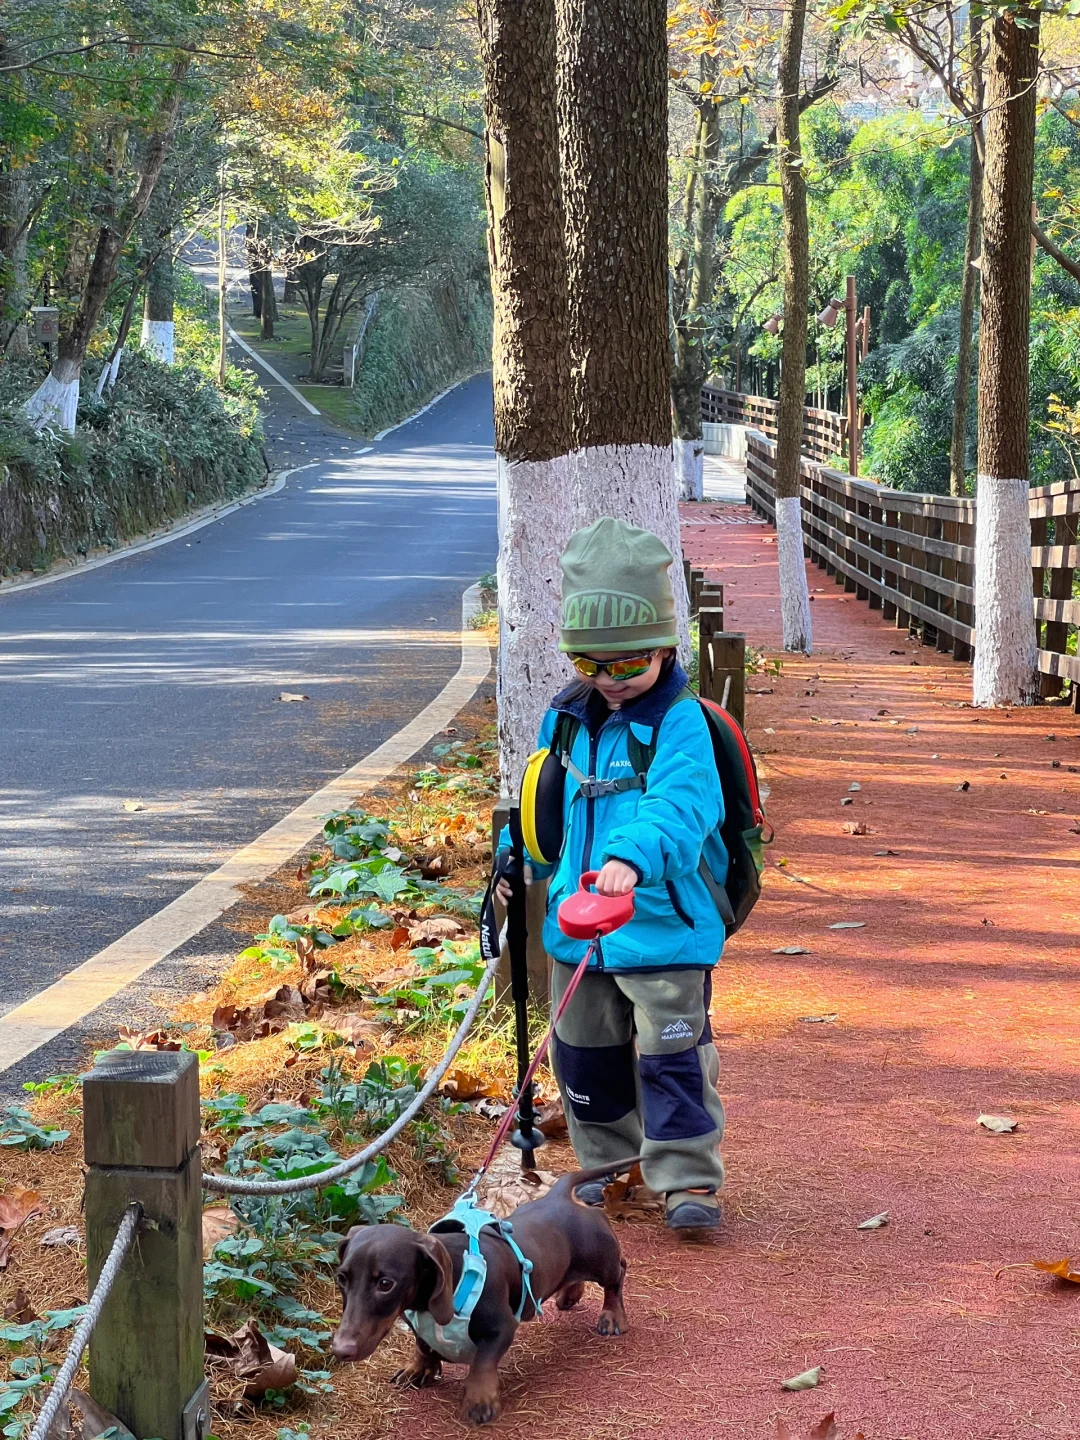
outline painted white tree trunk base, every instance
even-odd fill
[[[561,604],[561,573],[559,559],[573,530],[573,460],[568,454],[550,460],[508,462],[498,457],[498,479],[500,548],[497,568],[499,615],[498,675],[497,679],[499,748],[503,795],[517,795],[526,760],[534,750],[541,720],[553,696],[573,678],[573,671],[558,650]]]
[[[700,501],[704,498],[703,491],[703,470],[704,442],[702,438],[684,439],[676,437],[673,442],[673,448],[677,489],[680,499],[687,501]]]
[[[1031,586],[1031,550],[1028,480],[978,475],[975,558],[975,646],[973,681],[973,704],[982,707],[1034,704],[1037,694],[1037,650]]]
[[[775,504],[779,577],[784,650],[789,652],[811,654],[812,650],[812,625],[804,549],[801,504],[799,497],[777,497]]]
[[[689,604],[683,572],[681,537],[674,463],[671,446],[634,445],[591,447],[574,453],[574,531],[602,517],[614,517],[652,532],[665,542],[674,559],[669,572],[675,600],[682,663],[689,659]]]
[[[40,431],[52,425],[71,434],[75,431],[79,394],[80,367],[74,361],[62,359],[58,361],[37,390],[24,404],[24,411],[34,428]]]
[[[142,323],[141,342],[142,348],[153,358],[165,364],[171,365],[175,364],[175,323],[171,320],[152,320],[144,318]]]

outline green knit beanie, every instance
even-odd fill
[[[673,557],[661,540],[653,533],[608,516],[573,534],[560,560],[563,572],[560,648],[562,652],[642,651],[678,645],[674,600],[668,572]]]

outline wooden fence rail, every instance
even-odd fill
[[[839,582],[902,629],[916,629],[923,641],[964,661],[972,659],[974,615],[975,499],[899,492],[867,480],[853,478],[805,457],[801,463],[804,536],[807,554]],[[1080,713],[1080,661],[1075,650],[1080,611],[1076,582],[1080,563],[1080,482],[1069,481],[1030,490],[1034,611],[1039,638],[1038,661],[1043,695],[1058,694],[1065,679],[1073,681],[1073,707]],[[758,430],[747,433],[747,499],[756,513],[774,522],[774,441]]]
[[[729,391],[706,384],[701,391],[702,422],[752,427],[775,440],[779,403],[766,397]],[[803,414],[803,451],[814,460],[827,462],[837,455],[846,454],[847,436],[847,417],[828,410],[805,407]]]

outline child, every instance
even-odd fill
[[[666,1196],[666,1223],[672,1229],[706,1229],[719,1225],[724,1113],[716,1088],[719,1068],[708,1017],[712,970],[723,948],[724,928],[699,867],[705,847],[713,876],[723,883],[728,861],[717,832],[723,805],[708,724],[686,692],[687,678],[676,659],[675,607],[668,572],[673,557],[655,534],[607,517],[573,535],[561,560],[563,573],[561,645],[581,677],[556,697],[541,726],[540,747],[551,747],[560,713],[575,719],[564,785],[564,841],[559,859],[551,869],[533,865],[533,873],[551,875],[544,943],[553,960],[551,1003],[556,1006],[587,945],[564,936],[555,920],[557,908],[587,870],[599,870],[596,889],[607,896],[634,891],[634,919],[603,941],[557,1028],[552,1057],[574,1149],[583,1169],[641,1154],[644,1184]],[[586,795],[588,781],[634,780],[630,736],[656,750],[642,785]],[[579,1200],[602,1204],[603,1181],[578,1187]],[[504,879],[498,888],[505,901],[510,888]]]

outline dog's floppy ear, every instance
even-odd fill
[[[447,1248],[434,1236],[426,1234],[419,1237],[420,1245],[429,1275],[433,1274],[433,1281],[426,1307],[437,1323],[442,1326],[450,1324],[454,1317],[454,1288],[452,1264]]]
[[[369,1228],[365,1226],[352,1226],[339,1244],[338,1257],[339,1266],[344,1261],[345,1255],[350,1242],[354,1236]]]

